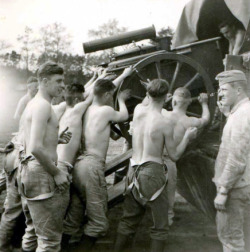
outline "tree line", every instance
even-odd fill
[[[88,77],[89,72],[89,66],[94,65],[98,65],[104,62],[108,62],[110,53],[114,53],[114,49],[104,51],[100,53],[93,53],[86,56],[82,55],[72,54],[71,42],[73,41],[73,37],[67,30],[63,24],[56,22],[44,26],[35,31],[30,27],[26,26],[22,34],[17,36],[17,40],[20,46],[20,51],[12,50],[11,44],[5,40],[0,40],[0,66],[5,69],[12,69],[16,72],[24,73],[28,76],[35,72],[38,66],[49,60],[63,64],[65,71],[65,82],[71,82],[76,80],[85,82]],[[88,37],[91,39],[95,39],[107,37],[127,31],[127,27],[121,27],[116,19],[112,19],[96,28],[88,31]],[[169,27],[160,29],[158,36],[173,35],[173,30]]]

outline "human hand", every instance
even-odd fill
[[[132,137],[133,133],[133,122],[132,120],[129,124],[130,126],[128,132]]]
[[[68,174],[58,169],[58,173],[54,176],[55,184],[56,182],[57,189],[59,192],[63,192],[67,190],[69,187],[70,183],[70,179]]]
[[[187,128],[187,129],[185,133],[185,136],[190,140],[195,139],[197,137],[197,133],[198,131],[196,127],[191,127]]]
[[[111,80],[111,81],[115,79],[117,76],[116,74],[112,73],[106,73],[106,76],[104,76],[104,79]]]
[[[222,113],[227,117],[230,113],[230,107],[222,104],[220,101],[217,101],[217,104],[220,111]]]
[[[198,98],[198,101],[202,104],[207,104],[208,102],[208,95],[205,93],[201,93]]]
[[[226,209],[225,205],[227,200],[228,196],[229,195],[225,194],[218,193],[214,201],[214,205],[217,210],[220,211],[225,211]]]
[[[68,131],[68,127],[66,127],[66,129],[62,131],[59,135],[58,144],[68,144],[72,136],[72,133]]]
[[[101,68],[99,72],[98,70],[98,78],[100,79],[104,79],[107,74],[107,72],[108,68],[103,69],[105,68]]]
[[[127,89],[122,91],[121,91],[118,96],[118,99],[125,101],[130,98],[131,94],[131,90]]]

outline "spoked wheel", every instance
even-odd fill
[[[211,80],[205,70],[201,66],[201,65],[190,58],[179,54],[169,53],[161,53],[150,56],[140,61],[134,65],[134,71],[132,75],[123,82],[118,91],[118,93],[126,89],[131,89],[131,98],[126,103],[130,114],[129,121],[131,121],[133,116],[133,112],[136,105],[142,102],[142,101],[146,95],[146,89],[142,82],[148,82],[154,79],[160,78],[168,81],[169,85],[169,93],[172,94],[178,87],[185,87],[190,90],[193,102],[188,108],[187,115],[196,117],[200,117],[202,113],[202,109],[197,99],[200,93],[209,93],[209,108],[212,119],[216,104],[216,98]],[[129,122],[118,124],[124,137],[129,141],[131,141],[131,137],[128,132],[129,128]],[[169,99],[167,103],[168,109],[171,109],[171,99]],[[118,105],[116,99],[116,107]]]

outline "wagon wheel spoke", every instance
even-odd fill
[[[176,65],[175,71],[169,88],[169,93],[172,93],[174,85],[176,81],[178,75],[180,71],[182,64],[182,63],[178,61]]]
[[[183,86],[186,88],[187,88],[191,86],[200,76],[199,72],[198,74],[197,72],[192,79]]]
[[[139,97],[141,96],[133,95],[133,94],[129,96],[132,98],[134,98],[141,101],[145,98]]]
[[[147,82],[147,79],[136,69],[135,68],[135,72],[140,79],[144,82]]]
[[[155,61],[156,72],[157,70],[157,75],[158,79],[162,79],[162,75],[160,66],[160,62],[158,60],[156,63]]]
[[[202,117],[200,115],[189,111],[186,112],[187,115],[199,118]]]

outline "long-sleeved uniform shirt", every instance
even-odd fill
[[[232,109],[229,116],[225,126],[223,130],[222,139],[215,165],[215,175],[213,180],[218,187],[221,186],[225,187],[226,189],[239,188],[250,185],[250,102],[248,98],[245,98],[235,105]]]

